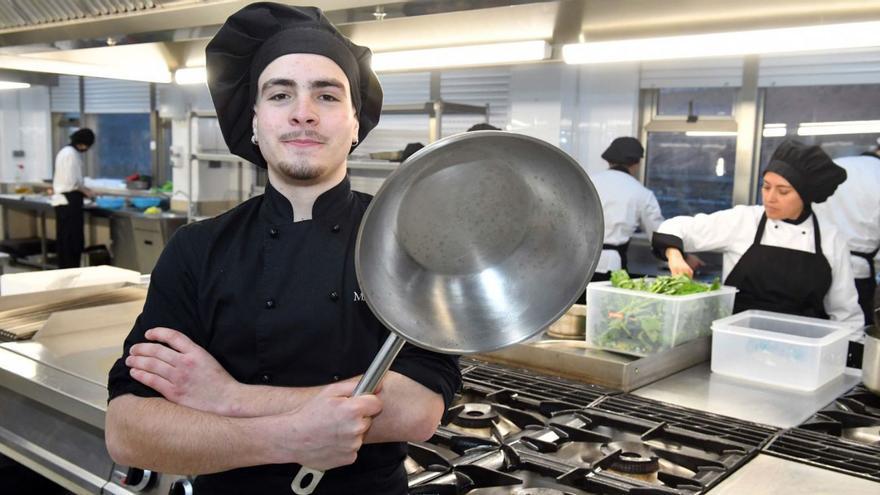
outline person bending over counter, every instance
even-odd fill
[[[682,254],[691,251],[722,251],[724,284],[739,288],[733,312],[755,309],[834,320],[857,326],[862,326],[864,320],[858,304],[846,240],[828,218],[814,212],[811,205],[825,201],[846,178],[846,173],[818,146],[810,146],[790,140],[782,143],[773,154],[763,176],[762,194],[763,205],[740,205],[710,214],[674,217],[663,222],[653,236],[652,245],[655,255],[668,260],[672,275],[693,275]]]

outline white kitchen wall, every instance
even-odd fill
[[[607,169],[607,163],[601,159],[601,154],[614,138],[621,136],[638,136],[639,94],[639,64],[610,64],[608,65],[588,65],[577,67],[578,71],[576,115],[570,117],[572,124],[573,152],[576,159],[590,174]]]
[[[557,146],[560,146],[560,132],[562,89],[561,76],[565,66],[559,63],[514,66],[511,70],[510,95],[510,119],[506,129],[541,139]]]
[[[51,137],[51,126],[49,89],[43,85],[25,89],[0,91],[0,181],[11,182],[18,180],[37,182],[46,179],[51,179],[52,174]],[[24,157],[12,157],[15,150],[24,151]],[[21,173],[17,173],[19,165],[23,165]]]

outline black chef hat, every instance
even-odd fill
[[[810,146],[793,140],[786,140],[776,148],[764,173],[775,172],[787,180],[798,193],[805,203],[820,203],[825,201],[847,177],[846,170],[835,164],[831,158],[817,145]]]
[[[70,144],[75,145],[81,144],[90,147],[94,144],[95,138],[95,134],[91,129],[87,128],[81,128],[70,135]]]
[[[631,165],[639,162],[644,155],[644,149],[638,140],[632,137],[620,137],[613,140],[609,147],[605,150],[601,156],[602,158],[612,164],[623,165]]]
[[[379,123],[383,94],[378,80],[371,68],[371,52],[368,48],[355,45],[335,28],[319,9],[314,7],[296,7],[267,2],[259,2],[246,6],[228,18],[206,48],[208,85],[216,109],[221,130],[229,149],[235,154],[265,168],[266,163],[257,146],[251,143],[253,110],[259,75],[272,61],[281,56],[296,53],[316,54],[330,58],[341,68],[348,78],[359,123],[358,143]]]
[[[501,129],[497,127],[487,123],[477,123],[467,129],[467,132],[476,131],[491,130],[496,131],[500,131]]]

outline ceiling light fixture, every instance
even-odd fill
[[[372,68],[378,72],[483,65],[489,65],[544,60],[550,56],[550,46],[546,41],[538,40],[453,47],[435,48],[390,52],[382,52],[373,54],[372,61]]]
[[[0,81],[0,90],[15,89],[20,89],[29,88],[31,85],[28,83],[14,82],[4,81]]]
[[[735,56],[755,54],[776,54],[871,47],[880,46],[880,21],[864,22],[731,32],[581,43],[565,45],[562,51],[565,62],[571,64],[602,63]]]
[[[176,70],[174,74],[174,80],[179,85],[203,84],[207,81],[206,68],[204,67],[189,67]]]
[[[846,121],[826,122],[800,123],[796,133],[800,136],[831,135],[854,134],[867,134],[880,133],[880,120],[867,120],[863,121]]]
[[[686,131],[685,135],[689,137],[722,137],[737,136],[738,133],[735,131]]]
[[[787,125],[784,123],[768,123],[764,125],[762,132],[762,137],[782,137],[786,136],[787,132]]]
[[[140,67],[132,65],[100,65],[44,58],[8,55],[0,55],[0,68],[44,73],[63,74],[147,82],[166,83],[171,83],[171,75],[169,71],[146,65]]]

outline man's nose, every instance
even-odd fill
[[[318,116],[316,111],[314,102],[307,98],[300,98],[295,100],[291,108],[290,117],[291,122],[300,125],[315,125],[318,121]]]

